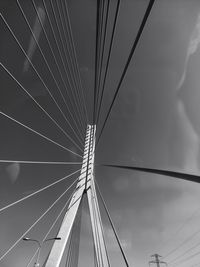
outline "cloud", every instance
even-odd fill
[[[177,90],[180,90],[185,80],[186,75],[187,71],[187,67],[190,56],[194,54],[197,50],[199,46],[200,42],[200,13],[197,18],[197,22],[192,34],[189,44],[188,48],[185,62],[184,66],[184,70],[178,85]]]
[[[199,146],[200,140],[199,142],[199,137],[194,128],[186,112],[184,104],[181,100],[178,100],[177,109],[177,111],[179,119],[180,126],[183,134],[184,142],[184,152],[183,167],[185,171],[194,172],[198,172],[199,168],[198,164]],[[197,18],[197,21],[194,29],[188,46],[187,53],[185,61],[183,73],[177,87],[178,92],[179,91],[181,90],[186,78],[187,70],[188,63],[191,55],[192,55],[196,52],[199,47],[200,43],[200,13]]]
[[[30,60],[32,60],[34,53],[36,49],[37,44],[35,40],[36,39],[38,43],[39,41],[42,29],[42,27],[39,20],[38,16],[39,16],[42,23],[43,24],[44,24],[45,18],[45,12],[42,7],[38,7],[37,11],[38,13],[38,15],[36,15],[35,23],[33,29],[33,33],[34,31],[35,39],[32,35],[31,37],[29,45],[27,54]],[[27,72],[29,68],[30,64],[27,58],[24,62],[23,72]]]
[[[6,172],[11,182],[12,183],[14,184],[18,178],[20,173],[20,164],[18,163],[13,163],[9,164],[6,168]]]
[[[198,164],[199,146],[199,137],[189,119],[186,113],[183,103],[179,100],[177,110],[178,112],[180,125],[182,129],[184,140],[185,138],[184,147],[184,152],[183,167],[185,171],[194,172],[198,172],[199,168]]]
[[[123,177],[123,179],[119,178],[117,178],[114,182],[114,188],[116,192],[124,192],[126,193],[129,189],[131,185],[130,183],[130,179],[126,178],[128,177]]]
[[[113,229],[109,226],[104,225],[104,231],[106,238],[106,245],[108,250],[114,252],[119,252],[120,249],[119,246],[116,241],[116,238],[114,234]],[[132,235],[131,235],[129,230],[128,229],[124,229],[120,231],[120,239],[121,244],[124,250],[125,251],[130,250],[132,247]],[[119,233],[117,230],[118,234],[119,234]]]
[[[197,50],[199,46],[200,42],[200,13],[198,16],[196,25],[194,31],[193,31],[191,39],[189,45],[188,51],[188,55],[190,55],[194,54]]]

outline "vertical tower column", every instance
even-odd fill
[[[83,194],[87,194],[93,234],[97,264],[98,267],[109,267],[108,258],[106,252],[105,242],[104,240],[102,223],[96,193],[94,179],[94,160],[95,142],[95,138],[96,126],[88,125],[86,134],[85,143],[84,153],[82,166],[81,173],[76,186],[76,189],[69,204],[68,209],[61,225],[58,235],[61,239],[60,241],[54,242],[46,263],[44,267],[59,267],[67,244],[69,240],[70,235],[75,219],[78,210],[80,206],[81,201]]]
[[[95,134],[96,130],[95,126],[92,127],[93,135],[93,140],[91,140],[92,144],[90,147],[90,155],[88,164],[90,168],[89,167],[90,172],[88,173],[87,186],[87,194],[89,206],[90,214],[91,221],[93,234],[95,249],[97,265],[99,267],[108,267],[109,265],[108,257],[104,238],[103,227],[97,198],[94,179],[94,168],[95,146]]]

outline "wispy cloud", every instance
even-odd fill
[[[36,49],[37,44],[35,40],[36,38],[38,43],[41,35],[42,27],[39,20],[38,16],[36,14],[36,17],[34,25],[33,30],[35,37],[35,38],[32,36],[31,37],[29,44],[28,50],[27,54],[30,60],[32,59]],[[43,25],[45,21],[45,12],[43,8],[42,7],[38,7],[37,11],[39,16],[42,23]],[[24,72],[28,71],[30,64],[28,60],[26,59],[24,62],[23,72]]]
[[[180,125],[181,125],[183,136],[184,134],[184,158],[183,167],[185,171],[192,172],[198,172],[199,168],[198,164],[199,146],[199,137],[189,119],[185,110],[184,104],[180,101],[179,100],[177,110],[178,112]]]
[[[113,230],[110,226],[104,225],[104,230],[106,238],[106,244],[109,251],[118,252],[119,252],[120,249],[118,244],[117,244],[115,236]],[[132,247],[132,235],[131,235],[129,230],[125,229],[124,229],[120,231],[120,241],[122,246],[125,251],[130,250]],[[118,233],[119,235],[119,230]]]
[[[9,164],[6,168],[6,172],[11,182],[12,183],[14,184],[18,178],[20,173],[20,164],[15,162],[16,163],[13,163]]]
[[[200,13],[198,16],[196,25],[194,31],[193,31],[189,46],[188,51],[188,55],[191,55],[195,53],[199,46],[200,42]]]
[[[179,118],[180,127],[182,128],[182,132],[184,136],[184,158],[183,167],[186,171],[193,172],[197,172],[199,168],[198,167],[199,144],[200,143],[198,134],[196,132],[186,112],[185,107],[183,102],[179,99],[178,102],[177,107],[177,111]],[[196,52],[199,47],[200,43],[200,13],[197,18],[197,21],[194,29],[192,33],[190,41],[188,46],[187,53],[185,61],[183,73],[177,87],[177,91],[181,90],[186,78],[188,63],[191,56],[192,55]]]
[[[200,13],[197,18],[197,21],[191,37],[188,48],[186,57],[184,66],[184,70],[178,85],[177,90],[179,90],[182,86],[185,80],[186,75],[187,71],[188,62],[190,58],[190,56],[194,54],[197,50],[200,44]]]

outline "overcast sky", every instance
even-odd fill
[[[109,163],[168,169],[199,174],[200,148],[200,128],[199,109],[200,93],[199,89],[200,79],[200,2],[196,0],[157,0],[130,65],[109,119],[96,151],[96,164]],[[200,246],[186,253],[191,248],[200,242],[200,188],[198,184],[157,175],[139,173],[96,166],[95,175],[107,204],[131,266],[147,267],[153,253],[159,253],[167,263],[172,262],[171,266],[190,267],[200,262],[200,253],[193,257],[188,257],[200,251]],[[96,0],[67,0],[80,70],[90,119],[92,115],[94,72]],[[0,110],[77,153],[82,153],[53,123],[37,106],[6,72],[0,66]],[[0,114],[0,159],[48,161],[79,161],[82,159],[31,133]],[[26,89],[51,115],[78,144],[78,139],[74,134],[9,32],[2,19],[0,17],[0,60],[4,65]],[[121,73],[148,2],[144,0],[122,0],[120,12],[100,120],[97,131],[99,133]],[[78,169],[79,166],[24,165],[17,163],[0,164],[0,193],[1,207],[42,187]],[[74,179],[76,175],[65,182],[27,201],[0,214],[0,257],[53,202]],[[0,10],[61,108],[66,113],[70,123],[75,127],[73,120],[68,114],[66,106],[37,46],[23,18],[19,8],[14,0],[0,0]],[[65,90],[54,59],[32,4],[30,0],[21,0],[20,3],[53,73],[64,96],[77,121],[77,115],[73,113],[76,109],[71,91]],[[25,266],[35,249],[35,244],[22,242],[0,262],[0,267]],[[82,215],[82,224],[81,259],[85,266],[89,266],[88,255],[92,253],[91,242],[91,231],[86,202]],[[121,267],[123,263],[109,224],[103,211],[102,215],[108,249],[112,266]],[[41,240],[66,201],[66,197],[27,235]],[[66,77],[59,54],[42,1],[35,0],[37,11],[45,28],[65,81]],[[47,5],[59,46],[63,54],[62,41],[59,36],[49,1],[45,1]],[[108,40],[111,32],[116,1],[112,0],[108,28]],[[48,253],[51,246],[47,245],[41,258]],[[175,249],[192,235],[191,239],[178,249]],[[59,222],[50,235],[55,235],[59,226]],[[58,12],[54,0],[54,11]],[[61,28],[61,33],[64,41],[64,33]],[[88,249],[83,245],[88,242]]]

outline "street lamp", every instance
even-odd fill
[[[61,238],[59,237],[50,238],[46,239],[41,242],[35,239],[31,239],[31,238],[26,237],[22,239],[25,241],[29,241],[36,242],[38,244],[38,248],[36,261],[34,265],[34,267],[38,267],[40,266],[39,261],[40,254],[43,243],[48,242],[46,241],[57,240],[61,240]]]

